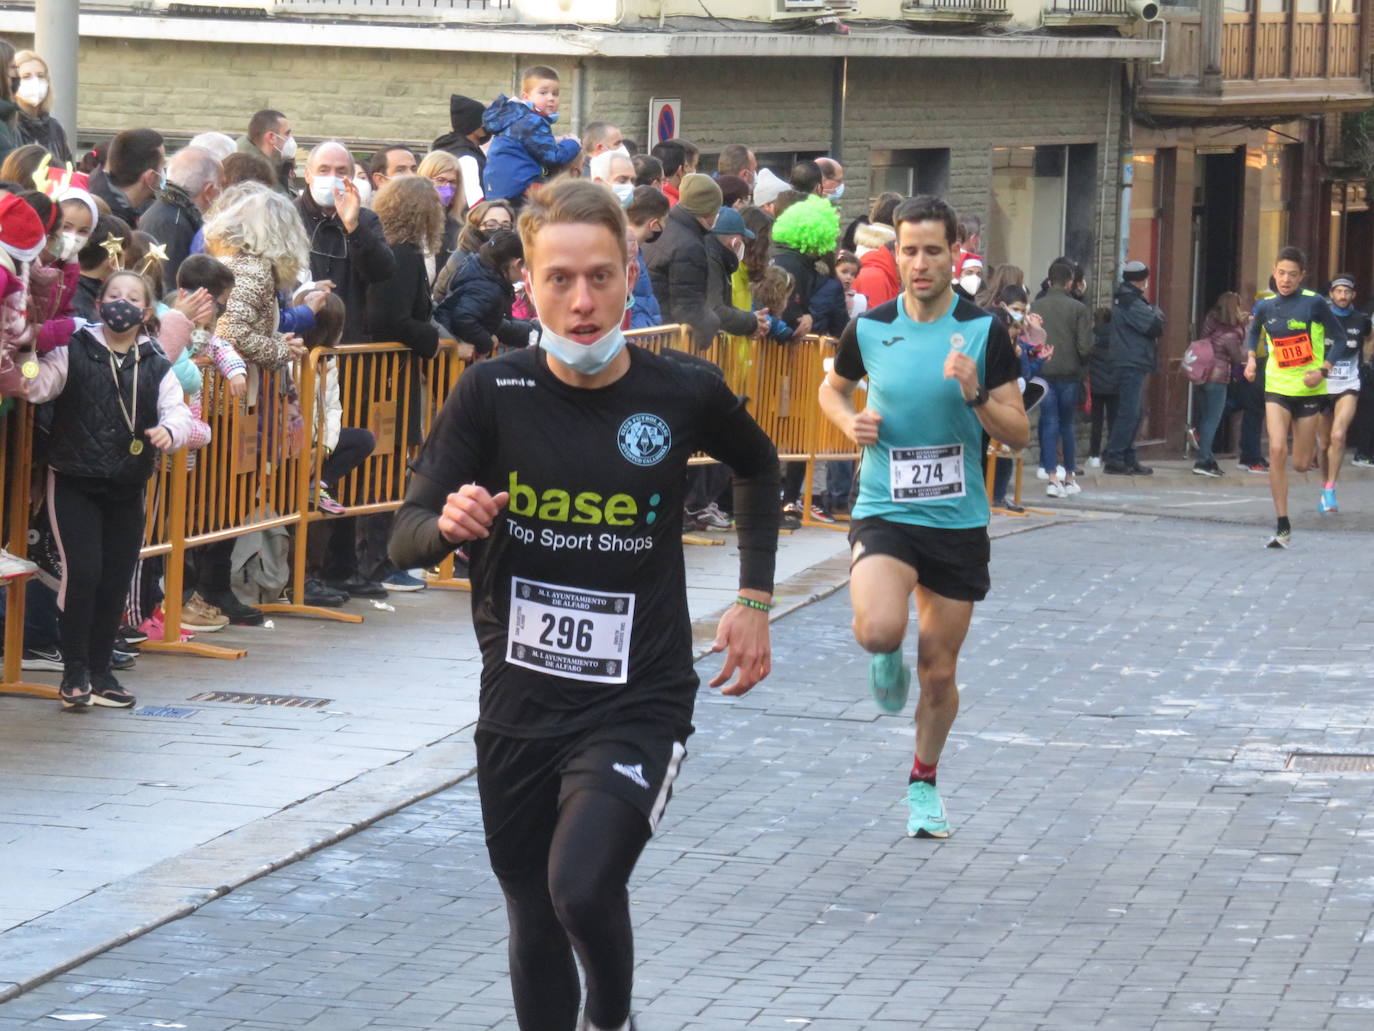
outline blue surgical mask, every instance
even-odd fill
[[[602,337],[590,344],[582,344],[568,339],[554,332],[546,326],[541,327],[539,345],[549,354],[574,371],[585,376],[595,376],[609,366],[626,345],[626,338],[618,325]]]
[[[164,166],[160,173],[157,191],[159,193],[166,189],[168,182],[166,167]]]
[[[845,184],[841,182],[830,195],[830,199],[833,201],[839,201],[844,194],[845,190]]]
[[[612,184],[612,189],[622,208],[627,207],[630,202],[633,198],[635,187],[633,183],[627,184]]]
[[[1017,323],[1021,323],[1024,319],[1024,313],[1008,309],[1008,315]]]
[[[559,112],[556,111],[552,113],[545,116],[551,124],[558,122],[559,118]]]

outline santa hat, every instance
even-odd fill
[[[976,270],[980,272],[984,269],[984,263],[982,258],[975,254],[969,253],[964,256],[959,265],[959,274],[962,276]]]
[[[33,208],[13,194],[5,194],[0,200],[0,247],[17,261],[30,262],[37,258],[43,250],[46,243],[46,235],[42,224]]]

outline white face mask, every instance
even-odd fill
[[[334,176],[315,176],[309,185],[310,193],[315,203],[322,208],[335,208],[335,203],[334,191],[336,186],[340,184],[340,180]]]
[[[85,244],[86,238],[72,232],[62,232],[60,236],[60,250],[58,255],[61,261],[68,262],[75,260],[77,253]]]
[[[283,161],[293,160],[297,152],[297,143],[293,135],[286,138],[279,151],[280,156]]]
[[[353,181],[359,193],[362,203],[366,205],[372,194],[372,187],[366,175],[355,177]]]
[[[626,345],[626,339],[618,324],[602,337],[590,344],[582,344],[568,339],[554,332],[548,326],[542,326],[538,344],[553,357],[576,372],[586,376],[594,376],[608,367]]]
[[[738,260],[742,261],[744,257],[746,248],[744,243],[742,242],[734,248],[734,253]]]
[[[976,295],[981,286],[981,277],[973,274],[962,276],[959,282],[961,287],[970,295]]]
[[[626,184],[612,184],[611,188],[622,207],[627,207],[633,196],[635,188],[633,183]]]
[[[42,103],[49,93],[49,85],[46,79],[39,77],[23,79],[15,93],[18,98],[31,106],[36,106]]]

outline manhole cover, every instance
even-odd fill
[[[142,706],[133,710],[133,715],[147,717],[170,719],[188,719],[199,711],[193,708],[162,706]]]
[[[1374,755],[1364,754],[1330,754],[1296,753],[1289,756],[1286,768],[1299,771],[1322,772],[1374,772]]]
[[[221,702],[248,705],[261,705],[281,707],[308,708],[321,708],[331,703],[332,699],[285,695],[219,691],[213,691],[195,695],[188,700],[198,702]]]

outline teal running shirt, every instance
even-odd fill
[[[990,515],[983,473],[984,430],[974,411],[966,405],[958,381],[944,378],[944,362],[956,342],[976,362],[981,383],[988,392],[1020,377],[1019,362],[1004,326],[992,315],[956,294],[948,311],[935,322],[919,323],[907,317],[904,294],[852,320],[842,336],[834,366],[836,374],[854,382],[868,377],[868,405],[881,413],[878,444],[863,448],[858,499],[853,514],[854,518],[879,517],[895,522],[945,529],[966,529],[986,526]]]

